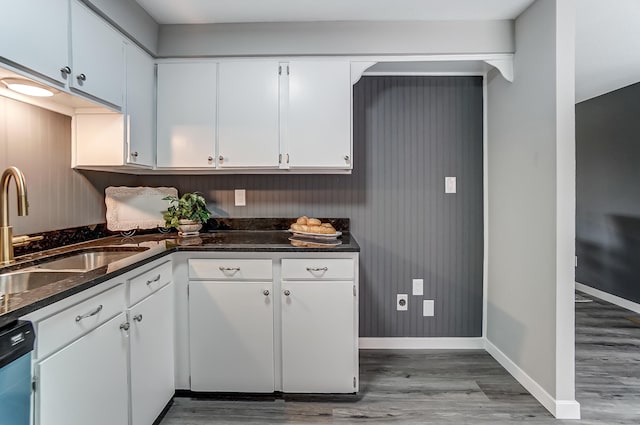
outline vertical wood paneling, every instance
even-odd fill
[[[351,218],[352,230],[361,247],[360,337],[481,336],[482,315],[483,206],[482,177],[482,79],[478,77],[364,77],[354,88],[354,170],[352,175],[286,175],[148,176],[139,178],[138,184],[176,186],[180,192],[196,190],[206,194],[217,214],[231,217],[336,216]],[[424,278],[424,297],[409,295],[409,312],[396,312],[395,305],[397,292],[411,294],[413,278]],[[444,195],[444,176],[457,176],[458,194]],[[233,189],[247,189],[247,207],[234,207]],[[436,316],[428,319],[422,316],[422,299],[434,299]]]

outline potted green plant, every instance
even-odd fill
[[[201,229],[203,223],[207,221],[211,215],[210,211],[206,208],[206,202],[204,198],[200,193],[196,192],[190,193],[188,192],[183,194],[180,198],[173,196],[168,196],[163,199],[171,202],[168,208],[163,215],[165,222],[165,227],[170,228],[177,228],[181,234],[186,234],[190,233],[195,234]]]

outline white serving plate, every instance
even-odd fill
[[[342,244],[342,240],[330,240],[314,239],[306,237],[297,237],[295,235],[287,239],[291,241],[295,241],[325,247],[334,247]]]
[[[331,234],[325,234],[306,232],[297,231],[290,229],[287,230],[295,235],[298,235],[304,237],[309,237],[327,239],[333,239],[337,237],[342,235],[342,232],[338,231],[335,232],[337,233]]]
[[[178,196],[178,190],[173,187],[128,187],[124,186],[114,187],[110,186],[105,189],[106,218],[108,231],[127,231],[141,229],[152,229],[164,226],[163,212],[170,206],[168,201],[162,199],[167,196]]]

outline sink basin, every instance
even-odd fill
[[[35,271],[28,271],[14,272],[0,275],[0,294],[13,294],[38,288],[42,286],[69,278],[78,274],[78,272],[60,271]]]
[[[79,251],[75,251],[66,255],[47,261],[45,261],[35,266],[36,269],[51,270],[60,270],[87,271],[95,269],[137,254],[150,248],[148,247],[104,247],[100,248],[92,248]]]

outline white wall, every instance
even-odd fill
[[[515,22],[516,51],[514,64],[515,76],[513,84],[495,75],[488,84],[488,265],[487,334],[489,349],[550,411],[560,417],[574,417],[580,413],[574,394],[574,336],[573,273],[575,202],[574,69],[574,0],[537,0]]]
[[[512,53],[514,48],[513,39],[513,21],[509,20],[494,21],[396,22],[321,22],[265,23],[182,25],[161,25],[159,35],[159,57],[284,55],[360,55],[417,54]]]
[[[159,26],[147,12],[137,3],[133,0],[82,0],[105,17],[131,38],[135,40],[152,54],[157,53],[158,43],[158,34]]]

